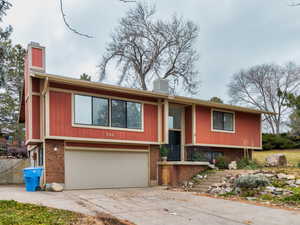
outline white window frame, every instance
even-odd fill
[[[144,103],[140,101],[136,100],[127,99],[111,96],[92,94],[85,94],[78,92],[79,93],[76,92],[72,93],[72,127],[89,128],[97,129],[114,130],[126,131],[139,132],[144,132]],[[75,123],[75,95],[83,95],[92,97],[96,97],[108,99],[109,103],[109,125],[107,126],[91,125],[79,124]],[[141,129],[137,129],[133,128],[134,129],[128,128],[112,127],[111,124],[111,100],[120,100],[130,102],[137,103],[141,104]]]
[[[211,109],[211,131],[214,132],[232,133],[235,133],[236,132],[235,123],[236,125],[235,118],[235,112],[233,111],[229,111],[218,109]],[[233,129],[232,131],[226,130],[224,130],[214,129],[213,122],[213,114],[216,110],[216,112],[220,112],[231,113],[233,116]]]

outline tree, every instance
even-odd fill
[[[212,97],[210,100],[211,102],[222,103],[223,103],[223,100],[218,97],[214,96],[216,97]]]
[[[87,75],[89,74],[84,73],[80,75],[80,79],[82,80],[91,81],[91,76]]]
[[[25,49],[19,45],[13,46],[9,40],[7,46],[7,54],[4,60],[6,69],[3,77],[3,81],[1,85],[0,92],[0,131],[7,133],[13,134],[16,140],[20,141],[24,140],[24,136],[23,125],[18,124],[19,108],[20,101],[22,94],[24,68]]]
[[[293,111],[289,117],[290,122],[289,120],[288,126],[291,128],[291,134],[294,135],[300,136],[300,95],[296,96],[295,94],[291,93],[282,93],[280,92],[281,95],[285,95],[286,97],[286,104],[287,106],[292,108],[293,110]]]
[[[265,64],[254,66],[246,70],[243,70],[233,75],[232,79],[229,85],[229,94],[232,100],[232,102],[254,107],[258,109],[277,113],[270,115],[264,115],[264,120],[266,123],[268,129],[275,134],[279,134],[284,121],[283,120],[290,111],[288,106],[283,103],[286,101],[286,95],[279,94],[282,92],[295,93],[299,87],[300,83],[300,68],[292,62],[285,65]]]
[[[156,78],[168,79],[173,87],[180,85],[187,91],[194,94],[198,87],[197,77],[197,72],[195,69],[195,64],[198,60],[198,56],[194,48],[194,43],[198,35],[198,28],[193,22],[184,20],[175,16],[169,22],[154,18],[155,10],[155,6],[149,6],[145,4],[137,3],[136,7],[128,11],[125,17],[122,18],[119,25],[112,34],[112,39],[108,46],[101,62],[99,66],[100,70],[100,75],[99,80],[102,81],[107,77],[107,68],[110,63],[115,63],[116,67],[119,68],[120,76],[118,82],[121,85],[125,83],[129,86],[148,90],[148,84]]]

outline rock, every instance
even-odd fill
[[[287,179],[287,175],[283,173],[279,173],[278,175],[277,173],[277,178],[280,179]]]
[[[293,185],[295,182],[295,180],[288,180],[285,182],[289,185]]]
[[[287,166],[287,160],[285,155],[283,154],[273,154],[269,156],[265,159],[266,163],[266,166],[272,166],[270,167],[281,166]]]
[[[294,180],[295,178],[295,176],[293,175],[288,175],[287,174],[286,179],[290,180]]]
[[[60,184],[56,183],[52,183],[50,184],[46,184],[46,190],[49,191],[58,192],[62,192],[63,190],[63,186]]]
[[[195,177],[198,179],[203,179],[203,176],[199,174]]]
[[[258,198],[254,197],[246,197],[247,200],[252,201],[256,200]]]
[[[235,161],[231,161],[233,162],[230,162],[228,166],[229,170],[236,170],[237,168],[237,162]]]
[[[267,178],[271,178],[275,176],[274,174],[264,174]]]
[[[300,179],[297,179],[295,182],[296,185],[300,185]]]

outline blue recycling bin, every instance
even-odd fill
[[[25,183],[26,191],[29,192],[35,192],[39,186],[40,182],[40,177],[42,176],[43,168],[39,167],[29,167],[24,169],[23,170],[23,175]]]

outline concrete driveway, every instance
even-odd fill
[[[48,206],[76,211],[92,215],[96,212],[105,212],[120,218],[129,220],[139,225],[185,225],[189,224],[230,225],[250,224],[259,225],[300,225],[300,213],[298,212],[270,208],[237,202],[205,197],[196,196],[192,193],[168,191],[160,187],[135,189],[103,189],[93,190],[65,191],[61,193],[43,192],[37,192],[31,193],[25,192],[23,187],[13,186],[0,186],[0,199],[13,200],[24,202],[40,204]]]

